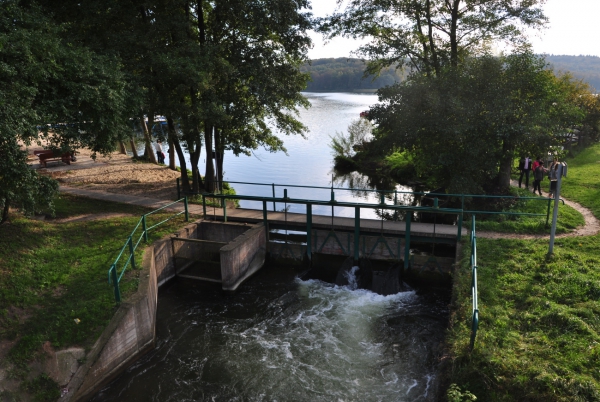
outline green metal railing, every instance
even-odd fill
[[[148,232],[162,224],[180,215],[185,214],[185,220],[189,222],[188,199],[185,197],[174,202],[152,211],[146,214],[142,215],[140,219],[126,241],[120,252],[108,271],[108,282],[113,285],[115,301],[121,303],[121,295],[119,283],[130,263],[133,269],[136,269],[135,252],[142,239],[146,242],[148,241]],[[149,227],[147,225],[147,217],[180,202],[184,202],[184,211],[179,212]],[[134,239],[141,225],[142,230],[137,239]],[[120,272],[118,268],[122,256],[124,258]],[[126,258],[123,256],[126,250],[129,252]]]
[[[201,194],[203,207],[203,214],[206,219],[206,198],[220,199],[223,206],[223,221],[228,222],[226,200],[230,199],[262,202],[263,220],[268,239],[268,203],[300,204],[306,206],[307,258],[312,259],[312,229],[313,217],[312,210],[313,206],[331,206],[332,210],[331,220],[333,228],[334,207],[343,207],[354,208],[355,213],[354,242],[354,259],[358,262],[359,254],[360,213],[361,209],[381,209],[406,212],[405,227],[405,249],[404,264],[407,269],[410,258],[411,225],[413,212],[421,213],[448,214],[457,215],[457,241],[460,241],[462,233],[463,211],[459,209],[445,208],[439,208],[436,200],[433,207],[422,207],[387,204],[383,195],[378,204],[337,201],[335,197],[335,191],[331,190],[331,197],[329,201],[319,200],[295,199],[288,197],[287,189],[283,190],[283,197],[271,197],[216,194],[205,193]]]
[[[398,206],[398,195],[425,196],[437,199],[441,198],[445,199],[449,198],[460,199],[461,204],[460,208],[464,214],[523,216],[546,216],[546,227],[549,223],[552,198],[536,197],[502,196],[498,196],[471,194],[438,193],[390,190],[382,190],[355,188],[335,187],[333,185],[328,187],[320,186],[292,185],[285,184],[226,181],[230,184],[238,184],[258,186],[271,187],[272,199],[276,199],[276,192],[278,188],[298,188],[337,191],[374,193],[377,197],[382,199],[387,196],[393,199],[393,204]],[[503,199],[525,201],[532,200],[536,202],[542,202],[547,204],[546,214],[536,213],[511,212],[503,211],[465,210],[465,199]],[[177,190],[178,198],[180,198],[181,192],[180,179],[177,177]],[[276,202],[272,201],[272,210],[276,212]]]
[[[477,242],[475,227],[475,216],[473,216],[471,226],[471,268],[472,278],[471,282],[472,304],[472,318],[471,329],[470,348],[473,350],[479,324],[478,295],[477,290],[477,252],[476,248]]]

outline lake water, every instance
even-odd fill
[[[287,136],[283,138],[287,153],[280,152],[272,153],[261,147],[253,152],[251,156],[241,155],[236,157],[231,151],[226,152],[224,159],[224,180],[234,182],[269,183],[308,186],[328,187],[332,186],[333,164],[333,156],[329,144],[333,135],[337,132],[346,132],[351,121],[359,119],[360,112],[364,111],[377,102],[377,96],[369,94],[333,93],[304,93],[312,105],[309,109],[299,109],[299,119],[309,130],[305,137],[297,136]],[[294,188],[288,186],[288,197],[293,198],[300,198],[318,200],[330,200],[330,190]],[[377,194],[336,190],[335,195],[337,201],[357,201],[375,203],[379,202]],[[334,187],[364,188],[368,186],[368,178],[355,173],[348,176],[335,178]],[[238,194],[272,197],[272,186],[258,186],[236,183],[232,184]],[[336,207],[334,212],[336,216],[354,216],[354,209]],[[245,208],[263,208],[260,202],[242,201],[241,206]],[[320,207],[313,207],[313,214],[331,214],[331,207]],[[290,205],[289,212],[305,212],[304,205]],[[365,218],[377,218],[376,212],[363,210],[360,215]],[[276,186],[276,197],[282,197],[285,186]],[[411,189],[397,185],[398,190],[410,191]],[[276,204],[276,210],[284,209],[284,204]],[[205,159],[201,158],[203,172]]]

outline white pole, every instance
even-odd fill
[[[557,173],[558,175],[556,187],[554,194],[555,199],[554,200],[553,218],[552,222],[548,254],[549,256],[553,254],[553,250],[554,244],[558,213],[558,209],[560,196],[561,183],[563,170],[563,164],[560,162]]]

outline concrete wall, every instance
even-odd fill
[[[175,276],[172,254],[172,247],[170,237],[156,242],[145,251],[142,268],[139,275],[139,283],[137,292],[120,305],[117,311],[86,357],[86,363],[79,368],[68,385],[69,392],[60,401],[79,401],[86,400],[133,362],[154,346],[157,296],[159,286]],[[199,223],[192,223],[177,232],[173,236],[188,238],[197,238]]]
[[[211,221],[200,221],[197,236],[193,238],[221,242],[230,242],[254,226],[252,224],[244,223],[238,223]]]
[[[220,249],[222,288],[228,291],[233,291],[244,281],[264,265],[266,253],[266,232],[263,224],[257,224],[251,229],[245,231],[229,244]]]

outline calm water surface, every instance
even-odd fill
[[[438,294],[419,294],[412,290],[389,296],[381,296],[365,290],[352,290],[318,281],[296,279],[292,269],[265,268],[243,285],[234,296],[225,296],[217,285],[177,280],[159,293],[156,348],[95,396],[92,401],[378,401],[434,401],[437,382],[436,369],[447,320],[447,296]]]
[[[280,184],[329,187],[332,183],[333,165],[333,157],[329,144],[333,135],[337,132],[347,133],[348,124],[359,118],[360,112],[364,111],[377,102],[377,95],[367,94],[332,93],[304,93],[312,105],[309,109],[299,109],[299,119],[309,130],[305,137],[297,136],[287,136],[283,138],[287,153],[280,152],[272,153],[261,147],[253,152],[251,156],[241,155],[237,157],[230,152],[226,152],[224,159],[224,180],[232,182],[270,183]],[[330,190],[307,189],[287,187],[289,197],[319,200],[330,200]],[[335,195],[337,201],[355,201],[379,203],[376,193],[358,193],[338,190]],[[234,183],[233,186],[238,194],[272,197],[272,186],[256,186]],[[344,187],[363,188],[368,186],[368,178],[355,173],[351,176],[335,178],[334,187]],[[354,209],[337,207],[334,211],[336,216],[354,216]],[[262,202],[241,201],[241,207],[262,209]],[[313,214],[331,214],[331,207],[314,207]],[[305,212],[304,205],[291,205],[288,209],[292,212]],[[376,218],[374,211],[363,210],[360,215],[365,218]],[[283,197],[283,186],[276,186],[276,197]],[[284,204],[276,204],[276,210],[284,209]],[[398,190],[412,190],[397,185]],[[206,160],[201,156],[201,163]]]

